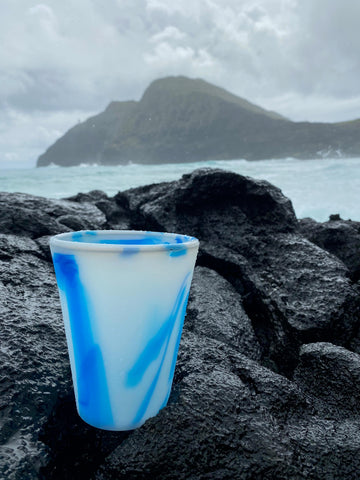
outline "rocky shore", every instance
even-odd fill
[[[12,480],[33,479],[162,479],[166,480],[229,479],[357,479],[360,466],[360,223],[342,220],[336,216],[322,225],[310,219],[297,220],[289,199],[271,184],[219,170],[203,169],[184,176],[180,181],[146,186],[119,193],[111,198],[99,190],[59,201],[23,194],[0,193],[0,478]],[[130,432],[105,432],[87,426],[76,413],[57,289],[48,246],[49,236],[71,230],[109,228],[166,231],[185,233],[200,238],[201,246],[195,271],[169,405],[141,428]]]

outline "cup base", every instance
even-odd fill
[[[123,432],[127,431],[131,431],[140,428],[149,418],[153,418],[154,417],[149,417],[136,424],[127,425],[125,424],[121,425],[117,425],[111,426],[95,424],[95,422],[92,422],[87,420],[81,416],[78,411],[78,413],[79,417],[88,425],[94,428],[107,431],[123,431]]]

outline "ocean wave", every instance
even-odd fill
[[[358,200],[360,185],[360,158],[345,159],[331,158],[309,160],[305,161],[291,158],[270,160],[248,161],[243,159],[223,160],[177,164],[166,164],[148,165],[132,163],[127,165],[105,166],[97,164],[83,164],[79,166],[63,167],[53,164],[43,168],[8,170],[6,174],[0,175],[0,191],[21,192],[55,198],[71,196],[79,192],[86,192],[96,189],[101,189],[110,196],[127,189],[157,182],[177,180],[184,174],[199,168],[208,167],[220,168],[250,177],[267,180],[280,188],[286,196],[290,198],[299,217],[309,216],[320,221],[326,220],[330,214],[339,213],[344,218],[360,219],[360,206]]]
[[[100,165],[96,163],[80,163],[80,164],[76,166],[79,168],[86,168],[99,167]]]

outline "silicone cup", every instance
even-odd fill
[[[177,234],[134,231],[81,231],[56,235],[49,240],[59,290],[72,373],[77,409],[81,418],[90,425],[107,430],[129,430],[139,427],[149,418],[156,415],[166,404],[170,393],[189,291],[199,245],[197,238]]]

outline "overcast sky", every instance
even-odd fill
[[[325,121],[339,121],[360,118],[360,0],[180,0],[54,0],[39,2],[28,0],[0,0],[0,166],[34,166],[38,155],[74,124],[104,109],[111,100],[139,99],[144,90],[153,79],[178,74],[201,78],[218,85],[265,108],[274,110],[294,120]]]

